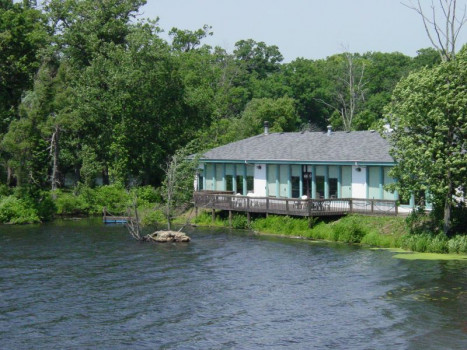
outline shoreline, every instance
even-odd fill
[[[409,232],[404,218],[400,218],[369,216],[349,215],[333,221],[324,222],[316,220],[312,222],[312,228],[308,227],[308,221],[304,219],[281,216],[271,216],[267,218],[259,218],[252,221],[251,227],[241,226],[242,220],[234,217],[232,229],[246,229],[255,234],[260,235],[307,240],[319,242],[340,243],[352,244],[371,249],[401,249],[408,254],[438,254],[450,258],[457,257],[461,260],[467,259],[467,235],[461,235],[447,237],[443,234],[435,234],[423,233],[417,234]],[[210,214],[206,215],[201,214],[198,218],[193,219],[192,223],[197,226],[230,228],[227,220],[218,218],[213,222]]]

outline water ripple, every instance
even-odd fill
[[[392,259],[390,252],[366,250],[351,246],[330,244],[309,244],[305,241],[272,238],[214,230],[193,230],[191,244],[175,245],[141,244],[130,239],[121,226],[109,226],[84,222],[27,227],[0,227],[0,341],[3,349],[128,349],[339,349],[415,349],[462,348],[467,342],[465,323],[467,316],[467,279],[465,262],[417,262]]]

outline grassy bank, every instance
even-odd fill
[[[417,234],[410,233],[409,226],[403,217],[382,217],[351,215],[335,220],[325,220],[297,218],[270,215],[268,218],[260,217],[252,219],[250,228],[259,233],[277,234],[278,235],[357,244],[368,246],[386,248],[399,248],[419,252],[442,253],[467,254],[467,235],[459,235],[449,238],[443,234],[431,234],[427,233]],[[200,225],[229,227],[229,223],[227,218],[216,216],[216,220],[212,222],[211,213],[203,212],[193,222]],[[239,229],[248,229],[246,215],[234,214],[231,227]]]

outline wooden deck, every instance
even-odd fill
[[[194,201],[195,207],[202,208],[254,213],[263,213],[296,216],[312,217],[319,216],[344,215],[350,213],[356,213],[372,215],[398,215],[398,209],[395,201],[391,200],[363,199],[307,199],[307,200],[288,198],[262,197],[255,197],[234,195],[230,192],[201,191],[194,193]]]

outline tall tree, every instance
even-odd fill
[[[359,55],[346,52],[344,54],[335,56],[335,60],[337,64],[337,68],[334,74],[335,84],[335,88],[332,95],[332,99],[329,103],[322,99],[320,101],[333,109],[339,118],[334,120],[334,124],[341,125],[345,131],[350,131],[353,127],[354,118],[360,109],[365,99],[365,86],[367,82],[365,74],[365,70],[366,66],[365,61],[360,58]]]
[[[455,58],[457,39],[462,28],[467,21],[467,4],[461,11],[461,15],[459,15],[459,10],[457,7],[457,0],[439,0],[439,5],[438,9],[434,4],[434,1],[431,1],[431,15],[429,15],[422,5],[420,0],[418,0],[416,5],[411,2],[404,5],[418,13],[422,19],[427,36],[432,44],[438,51],[442,60],[447,61]]]
[[[11,0],[5,0],[1,2],[0,11],[0,134],[5,133],[10,122],[18,117],[18,107],[21,101],[21,97],[25,90],[32,88],[34,75],[40,65],[40,50],[44,48],[48,41],[48,35],[45,16],[38,10],[34,7],[32,2],[28,1],[20,3],[15,3]]]
[[[87,66],[98,55],[112,45],[123,45],[130,30],[130,21],[135,18],[140,7],[145,4],[147,0],[107,0],[103,1],[85,0],[45,0],[45,8],[51,25],[55,31],[55,43],[61,52],[79,66]]]
[[[457,204],[454,198],[457,190],[466,190],[467,168],[467,113],[465,107],[467,103],[467,46],[463,47],[456,60],[446,62],[431,69],[426,68],[411,74],[400,82],[394,91],[391,104],[386,117],[393,131],[387,135],[392,147],[392,154],[397,164],[392,171],[397,181],[397,187],[401,193],[417,193],[421,191],[429,191],[435,207],[442,210],[444,233],[450,232],[452,222],[452,207]]]

